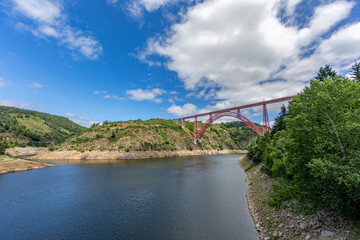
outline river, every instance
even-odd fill
[[[245,195],[247,187],[245,180],[245,174],[237,162],[241,155],[217,155],[144,160],[114,161],[98,163],[81,162],[76,164],[63,162],[52,167],[28,171],[0,175],[0,239],[232,239],[259,239],[248,210]]]

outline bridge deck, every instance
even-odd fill
[[[259,106],[263,106],[263,105],[275,103],[280,102],[287,101],[291,99],[297,95],[292,95],[294,96],[289,96],[275,99],[259,102],[245,105],[229,108],[216,111],[199,114],[194,115],[181,118],[179,118],[183,120],[197,117],[206,116],[212,114],[213,114],[232,111],[248,108]]]

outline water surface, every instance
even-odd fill
[[[248,211],[245,195],[247,186],[244,173],[237,163],[240,155],[218,155],[145,160],[115,161],[92,163],[81,161],[76,164],[65,163],[51,167],[23,172],[0,175],[0,239],[259,239]]]

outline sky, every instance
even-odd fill
[[[360,59],[360,0],[159,0],[0,0],[0,105],[19,107],[64,116],[86,127],[95,122],[158,118],[169,119],[297,94],[308,84],[321,66],[329,65],[340,74],[347,75],[355,61]],[[258,123],[262,123],[262,108],[241,111],[243,115]],[[268,105],[270,121],[280,112],[280,104]]]

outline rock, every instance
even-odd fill
[[[303,231],[306,227],[306,225],[305,224],[301,222],[300,225],[300,227]]]
[[[264,240],[270,240],[270,237],[265,237]]]
[[[278,232],[275,230],[273,233],[273,237],[278,237]]]
[[[311,239],[311,237],[308,233],[305,238],[305,240],[307,240]]]
[[[332,231],[322,230],[321,232],[321,236],[324,237],[329,237],[334,235],[336,233],[330,232]]]
[[[280,232],[278,233],[278,237],[280,237],[284,234],[281,232]]]

